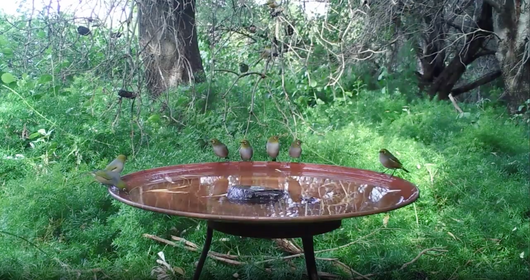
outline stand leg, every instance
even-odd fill
[[[309,279],[312,280],[317,280],[319,279],[317,271],[315,258],[314,251],[313,240],[313,236],[303,236],[302,239],[304,253],[306,265],[307,270]]]
[[[209,227],[207,227],[207,231],[205,243],[202,252],[197,266],[193,277],[193,280],[199,280],[201,272],[207,257],[211,243],[213,235],[213,229]]]

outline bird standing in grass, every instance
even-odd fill
[[[125,155],[121,154],[120,155],[105,167],[105,171],[108,171],[120,173],[122,172],[124,168],[124,164],[127,158]]]
[[[252,158],[253,154],[253,150],[248,140],[243,140],[240,142],[241,144],[239,151],[241,158],[244,161],[250,161]]]
[[[293,158],[297,158],[300,159],[302,151],[301,147],[302,141],[297,139],[294,141],[293,141],[289,149],[289,156]]]
[[[229,156],[228,158],[229,153],[228,149],[226,145],[215,138],[214,138],[210,141],[212,144],[213,150],[216,155],[221,158],[228,160]]]
[[[394,169],[393,173],[391,175],[392,177],[396,169],[401,169],[408,173],[409,171],[403,167],[402,163],[392,154],[386,149],[381,149],[379,152],[379,159],[382,165],[386,168],[390,169]]]
[[[126,190],[126,183],[122,180],[119,172],[103,170],[97,170],[92,172],[92,174],[97,181],[102,184],[108,186],[115,186],[118,188],[122,190]]]
[[[267,154],[272,158],[272,161],[276,161],[277,156],[278,158],[280,148],[279,137],[275,135],[270,137],[267,142],[266,147]]]

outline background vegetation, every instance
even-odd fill
[[[279,160],[287,161],[287,146],[295,137],[304,140],[304,162],[339,165],[381,171],[377,151],[384,147],[394,152],[412,173],[398,175],[420,187],[421,197],[415,204],[390,213],[345,220],[341,229],[315,238],[316,250],[338,248],[317,254],[319,270],[336,275],[343,279],[525,279],[529,276],[530,248],[529,137],[528,116],[523,113],[508,115],[504,105],[495,101],[502,89],[497,85],[483,87],[464,103],[458,103],[461,113],[451,103],[423,98],[419,93],[412,54],[404,49],[399,54],[399,71],[390,71],[364,60],[336,63],[322,42],[311,44],[319,36],[310,29],[322,23],[322,18],[308,20],[302,12],[294,8],[291,16],[298,21],[307,21],[307,28],[299,28],[299,40],[307,46],[305,59],[290,55],[269,64],[263,61],[254,66],[263,45],[247,42],[244,35],[208,30],[208,24],[219,19],[238,19],[234,26],[248,26],[248,19],[221,3],[201,2],[198,16],[199,46],[205,70],[206,83],[179,86],[156,99],[150,99],[145,88],[135,35],[117,27],[102,25],[93,29],[98,20],[76,17],[67,13],[55,13],[49,8],[16,16],[1,15],[0,29],[0,194],[0,279],[181,279],[191,277],[199,253],[155,241],[144,236],[148,234],[171,240],[171,236],[178,236],[202,246],[206,231],[205,222],[142,211],[113,200],[102,186],[94,182],[87,172],[103,167],[119,153],[130,155],[124,173],[168,165],[217,160],[205,141],[213,137],[222,139],[234,155],[242,137],[247,137],[255,147],[255,160],[266,160],[265,150],[260,149],[269,135],[278,134],[283,145]],[[236,265],[208,258],[202,279],[301,279],[305,270],[303,258],[280,259],[289,254],[270,240],[247,239],[215,233],[211,250],[240,256],[246,264]],[[254,12],[253,23],[262,29],[275,28],[267,9],[248,2],[246,7]],[[252,66],[250,72],[268,70],[265,80],[258,75],[239,76],[237,65],[242,61]],[[117,98],[120,87],[139,93],[136,99]],[[91,36],[81,36],[75,31],[80,22],[93,28]],[[161,251],[172,270],[157,262]],[[335,83],[329,81],[337,69],[343,72]],[[121,38],[111,38],[109,31],[123,31]],[[218,12],[214,20],[210,11]],[[345,265],[356,272],[345,271]],[[276,261],[259,263],[272,258]]]

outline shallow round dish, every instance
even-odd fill
[[[341,220],[345,218],[369,215],[393,210],[407,205],[415,201],[419,195],[419,190],[413,184],[398,177],[367,170],[338,166],[300,163],[256,161],[252,162],[218,162],[169,166],[145,170],[128,174],[121,178],[127,183],[127,191],[120,191],[115,188],[109,188],[109,192],[115,199],[132,206],[143,209],[167,214],[215,221],[261,223],[319,222]],[[289,194],[287,199],[267,204],[251,204],[231,203],[226,197],[227,188],[235,185],[259,186],[283,190]]]

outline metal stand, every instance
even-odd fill
[[[313,236],[304,236],[302,238],[304,254],[308,276],[310,280],[319,280],[316,266],[316,262],[314,252]]]
[[[194,280],[198,280],[200,277],[201,272],[203,267],[206,260],[213,236],[213,230],[210,226],[207,229],[206,239],[201,255],[194,274],[193,278]]]
[[[309,280],[319,280],[318,276],[314,252],[313,236],[335,230],[341,226],[341,221],[316,222],[294,224],[290,223],[275,223],[271,224],[261,223],[245,223],[229,222],[207,221],[207,231],[206,240],[192,280],[199,280],[211,243],[213,235],[213,230],[215,230],[228,234],[246,237],[261,238],[302,238],[304,253]]]

